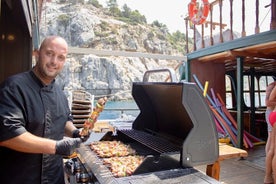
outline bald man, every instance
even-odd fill
[[[82,142],[80,138],[64,138],[64,136],[71,137],[78,137],[73,136],[77,129],[72,122],[72,118],[66,97],[61,88],[59,88],[55,82],[55,78],[62,70],[66,61],[68,46],[66,42],[63,38],[56,36],[49,36],[43,40],[39,50],[34,53],[37,59],[36,65],[29,71],[12,76],[5,80],[0,86],[0,177],[1,183],[10,184],[41,184],[61,184],[65,183],[64,179],[63,164],[62,156],[71,154]]]

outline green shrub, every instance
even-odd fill
[[[98,8],[102,8],[102,5],[97,1],[99,0],[90,0],[86,3],[88,4],[92,4],[94,7]]]
[[[70,19],[70,17],[66,14],[62,14],[58,16],[57,19],[58,23],[61,25],[65,26],[65,27],[69,25]]]

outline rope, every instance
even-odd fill
[[[264,22],[269,13],[271,9],[272,8],[270,8],[267,13],[263,19],[260,24],[261,27]]]

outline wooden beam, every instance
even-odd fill
[[[247,57],[256,58],[269,59],[273,59],[271,55],[260,53],[251,52],[247,51],[237,51],[233,50],[235,51],[230,51],[232,56],[235,57],[240,56]],[[275,55],[274,58],[276,57]]]
[[[204,25],[205,24],[206,25],[210,24],[215,27],[214,28],[216,27],[214,26],[219,26],[223,29],[228,25],[223,23],[221,24],[217,22],[205,21]]]
[[[223,59],[228,58],[230,57],[234,59],[232,53],[230,51],[226,51],[224,52],[223,52],[215,54],[202,57],[197,59],[199,61],[205,62],[217,60],[223,58]]]

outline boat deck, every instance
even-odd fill
[[[233,159],[227,159],[220,162],[220,179],[219,181],[223,184],[262,184],[263,182],[265,170],[265,145],[259,145],[255,146],[251,149],[247,150],[248,154],[248,157],[244,159],[235,158]],[[206,166],[197,166],[195,168],[205,173],[206,171]]]

